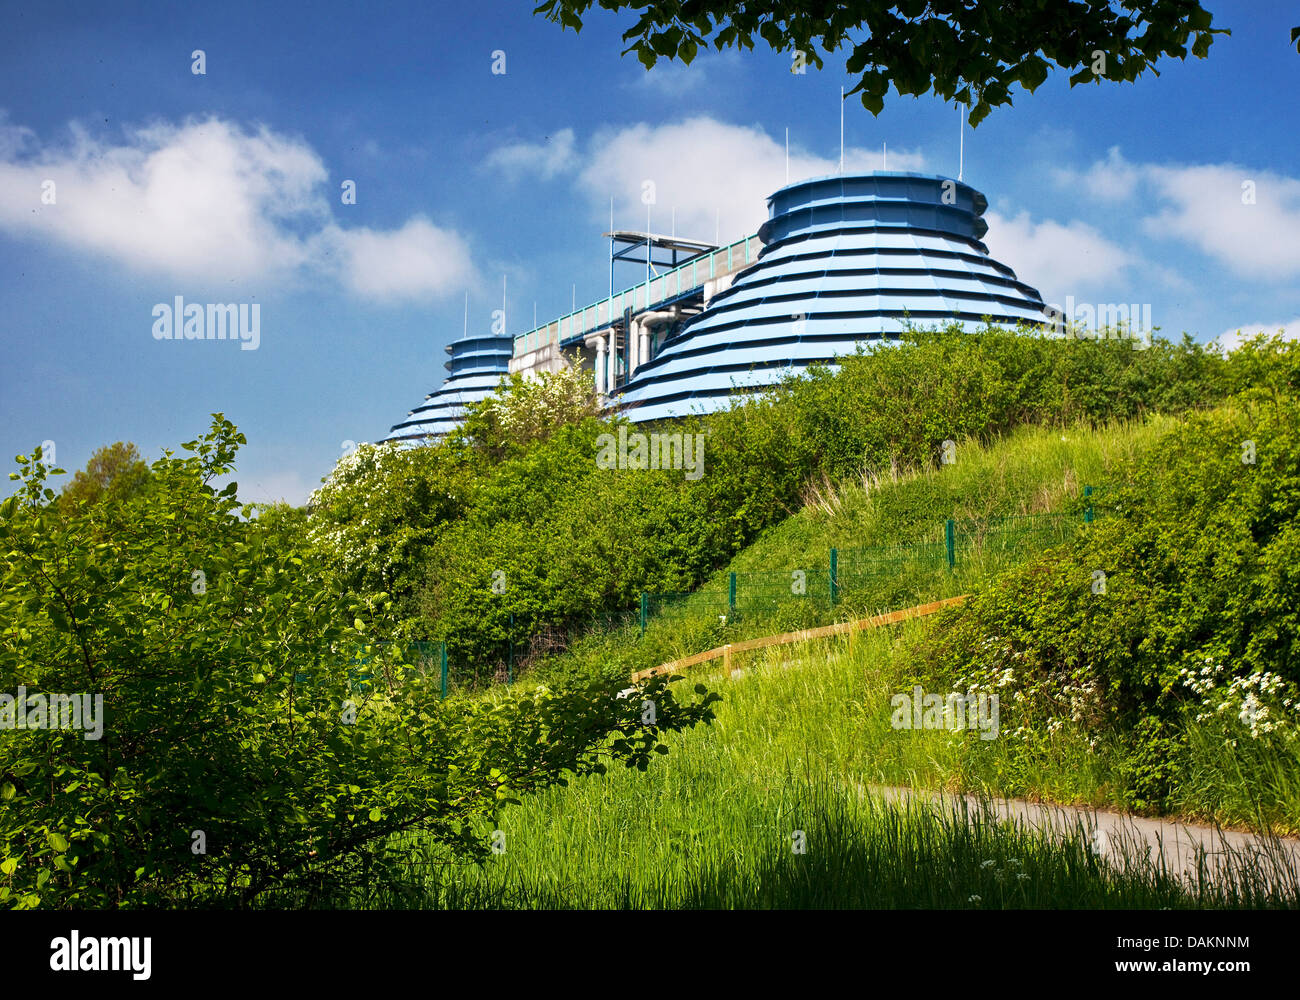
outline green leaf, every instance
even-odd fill
[[[16,870],[18,863],[17,858],[8,858],[0,863],[0,874],[7,876],[11,876]]]
[[[68,842],[62,834],[50,830],[47,834],[47,839],[53,849],[57,852],[63,852],[67,850],[69,846]]]

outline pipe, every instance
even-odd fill
[[[640,332],[640,347],[638,367],[649,360],[649,340],[651,327],[662,323],[675,321],[680,317],[681,311],[677,306],[666,310],[643,312],[634,318]]]

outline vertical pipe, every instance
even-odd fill
[[[446,699],[448,692],[448,663],[446,642],[444,640],[441,644],[440,658],[441,680],[441,698]]]
[[[1093,509],[1090,502],[1084,513],[1084,523],[1090,523],[1093,521]],[[1092,486],[1084,486],[1084,494],[1085,498],[1090,498],[1092,494],[1093,488]]]
[[[737,578],[736,572],[732,571],[729,575],[729,612],[734,613],[736,606]]]
[[[959,164],[958,181],[962,180],[964,167],[964,132],[965,110],[964,106],[959,106]]]
[[[829,587],[830,603],[832,607],[836,605],[838,601],[838,591],[839,587],[838,583],[837,548],[830,548],[829,563]]]
[[[955,568],[955,521],[951,518],[946,520],[945,525],[945,541],[947,561],[950,571]]]
[[[649,594],[642,590],[640,597],[640,625],[641,635],[645,634],[648,618]]]
[[[514,628],[514,617],[511,611],[509,618],[509,629],[507,637],[508,651],[507,676],[507,685],[513,684],[513,660],[514,642],[513,638]]]

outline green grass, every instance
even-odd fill
[[[1158,908],[1296,905],[1297,899],[1248,876],[1225,888],[1185,885],[1141,858],[1100,864],[1089,849],[1086,829],[1068,840],[979,816],[943,816],[919,805],[886,805],[863,791],[871,783],[946,786],[954,764],[969,757],[972,745],[946,733],[890,729],[888,697],[897,687],[898,630],[883,629],[858,637],[851,652],[843,639],[757,655],[736,678],[706,678],[724,696],[713,726],[667,738],[672,750],[644,773],[621,770],[528,797],[501,815],[505,851],[482,866],[453,864],[435,851],[414,869],[408,893],[383,892],[349,902],[366,907],[509,908],[925,907],[930,908]],[[1006,740],[977,741],[975,770],[1000,760]],[[794,852],[794,831],[804,831],[806,854]]]
[[[564,652],[533,659],[517,673],[524,684],[598,672],[623,675],[728,642],[876,614],[967,592],[1061,539],[1083,520],[1077,514],[1053,519],[1082,496],[1083,487],[1123,479],[1131,459],[1175,422],[1170,418],[1156,417],[1142,423],[1118,423],[1099,429],[1050,429],[1026,427],[985,448],[958,442],[955,463],[934,470],[865,475],[853,482],[809,486],[804,508],[763,534],[695,592],[652,605],[655,611],[643,636],[630,609],[625,628],[598,628],[572,642]],[[960,524],[956,571],[948,570],[943,541],[943,522],[951,516]],[[840,600],[833,609],[828,599],[828,552],[839,549]],[[728,577],[732,571],[738,575],[738,615],[729,608]],[[791,594],[792,571],[806,573],[806,596]]]
[[[645,774],[621,771],[531,796],[500,819],[506,850],[483,866],[453,864],[442,853],[407,843],[422,856],[405,891],[350,900],[350,905],[459,908],[930,907],[1213,907],[1297,905],[1296,893],[1271,889],[1244,867],[1233,885],[1184,885],[1143,858],[1100,865],[1087,848],[1085,830],[1068,842],[981,816],[943,817],[919,806],[887,806],[863,793],[872,784],[1110,807],[1121,801],[1120,749],[1106,736],[1067,726],[1050,734],[1017,725],[1014,705],[1002,706],[1000,738],[891,727],[889,698],[913,684],[912,643],[922,642],[933,620],[820,643],[769,649],[733,664],[744,672],[735,678],[700,675],[725,696],[713,727],[667,738],[672,751]],[[522,676],[517,688],[597,671],[618,675],[729,641],[895,609],[979,588],[1060,538],[1061,523],[1042,516],[1078,505],[1083,486],[1121,480],[1132,457],[1173,423],[1159,419],[1089,432],[1026,429],[985,449],[959,446],[957,464],[934,471],[811,488],[803,509],[758,539],[703,588],[651,622],[644,637],[636,627],[596,631]],[[1206,727],[1189,733],[1193,750],[1178,813],[1184,817],[1281,832],[1300,829],[1300,762],[1294,750],[1225,739]],[[841,550],[841,601],[833,610],[816,585],[815,569],[832,546]],[[778,590],[799,567],[809,572],[809,600],[745,601],[745,588]],[[963,525],[955,573],[934,555],[942,520],[951,515]],[[727,614],[727,574],[741,578],[740,615]],[[791,849],[795,830],[806,835],[807,853]]]

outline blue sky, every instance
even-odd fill
[[[838,168],[841,63],[793,75],[790,57],[761,49],[699,56],[690,68],[661,63],[648,73],[619,41],[626,20],[594,10],[578,35],[531,15],[532,2],[424,3],[5,4],[0,64],[0,311],[6,358],[0,373],[0,448],[7,461],[47,440],[70,471],[106,442],[133,440],[149,459],[197,435],[220,410],[248,435],[238,477],[241,499],[303,501],[351,442],[377,440],[443,379],[444,346],[462,334],[467,293],[470,329],[487,331],[506,277],[508,333],[548,319],[607,294],[609,197],[619,228],[644,228],[641,182],[656,182],[653,230],[724,242],[751,233],[766,216],[765,197],[786,181],[785,130],[789,129],[791,181]],[[964,178],[990,199],[988,246],[1051,303],[1147,303],[1161,332],[1208,341],[1240,327],[1300,330],[1300,56],[1288,40],[1300,8],[1280,0],[1203,1],[1233,36],[1217,38],[1208,59],[1169,63],[1135,83],[1068,88],[1063,73],[966,132]],[[851,100],[844,109],[847,167],[876,170],[886,143],[889,168],[956,175],[960,116],[950,104],[891,95],[878,119]],[[231,342],[154,339],[154,305],[185,302],[259,304],[261,324],[256,351]],[[341,184],[356,182],[356,204],[342,204]],[[204,50],[206,73],[192,73],[193,50]],[[505,74],[492,72],[495,51],[505,52]]]

